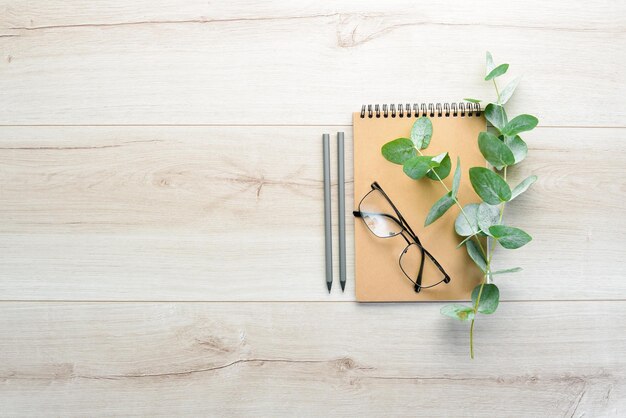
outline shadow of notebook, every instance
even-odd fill
[[[403,117],[373,113],[371,118],[364,112],[353,114],[354,146],[354,209],[358,208],[359,202],[369,192],[374,181],[378,182],[396,206],[420,240],[423,247],[429,251],[450,276],[451,281],[415,293],[413,282],[408,281],[399,264],[399,257],[408,243],[401,237],[379,238],[374,235],[361,220],[355,220],[355,284],[357,301],[366,302],[465,300],[470,299],[471,291],[481,281],[482,273],[469,257],[464,247],[456,248],[463,239],[455,233],[454,224],[460,210],[456,205],[449,209],[443,216],[428,227],[424,227],[424,221],[432,205],[447,192],[442,185],[425,177],[420,180],[414,180],[405,175],[401,166],[387,161],[381,154],[381,147],[386,143],[400,137],[410,137],[410,130],[416,119],[415,115]],[[444,181],[450,189],[458,155],[461,160],[462,173],[458,199],[462,205],[480,202],[470,183],[468,171],[470,167],[485,166],[485,161],[478,148],[477,141],[478,134],[486,129],[485,117],[474,114],[438,116],[436,111],[431,119],[433,126],[433,134],[429,147],[421,151],[426,155],[434,156],[447,151],[452,161],[452,171]],[[426,259],[422,276],[441,274],[433,263]]]

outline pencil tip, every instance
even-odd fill
[[[327,286],[329,294],[331,292],[332,282],[328,281],[330,282],[327,282]]]
[[[342,292],[344,292],[346,283],[347,282],[344,281],[340,282]]]

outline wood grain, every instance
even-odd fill
[[[511,73],[526,76],[511,103],[511,113],[534,112],[545,126],[624,126],[626,107],[623,97],[625,78],[617,76],[626,63],[624,54],[614,52],[626,48],[626,3],[586,2],[563,7],[536,0],[505,8],[494,0],[478,7],[470,2],[435,3],[418,7],[407,1],[391,2],[363,1],[326,4],[315,2],[225,3],[157,1],[128,4],[120,0],[93,5],[81,2],[20,2],[4,0],[0,30],[0,124],[350,124],[350,113],[365,103],[450,101],[470,97],[491,98],[492,85],[483,81],[485,47],[499,60],[511,62]]]
[[[327,295],[324,282],[321,147],[320,132],[334,132],[334,127],[34,127],[11,128],[0,128],[0,164],[4,181],[0,209],[1,250],[0,293],[4,300],[337,300],[353,300],[352,233],[348,239],[348,291]],[[626,249],[626,209],[620,200],[626,172],[622,162],[611,157],[626,152],[624,129],[540,129],[527,136],[531,150],[520,170],[511,170],[512,184],[533,173],[540,178],[530,191],[509,206],[506,222],[527,229],[535,238],[531,244],[515,252],[499,249],[495,256],[499,267],[522,266],[525,272],[499,279],[506,300],[626,299],[625,263],[621,258]],[[352,202],[351,145],[347,146],[348,202]],[[348,217],[348,230],[353,226],[352,217]],[[347,133],[347,144],[351,144],[350,128]]]
[[[508,416],[622,416],[626,408],[626,363],[622,352],[626,342],[626,302],[532,303],[503,303],[495,316],[482,318],[477,327],[477,359],[467,360],[467,325],[441,317],[432,304],[363,305],[340,303],[231,303],[163,304],[5,303],[0,305],[0,381],[4,413],[11,415],[38,415],[41,411],[60,416],[160,415],[263,416],[269,415],[328,416]]]

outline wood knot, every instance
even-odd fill
[[[230,353],[234,351],[234,348],[225,343],[224,341],[217,337],[210,336],[201,339],[197,337],[195,340],[198,345],[207,350],[218,352],[226,353]]]
[[[357,368],[357,364],[353,359],[346,357],[345,358],[341,358],[336,361],[336,363],[339,369],[343,371],[346,370],[352,370]]]

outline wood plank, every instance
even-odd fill
[[[626,338],[626,306],[624,302],[587,303],[583,302],[537,303],[503,303],[495,316],[480,319],[476,332],[477,359],[470,361],[467,350],[467,325],[439,316],[437,304],[360,305],[349,303],[167,303],[163,304],[107,303],[0,303],[0,382],[4,414],[12,416],[54,415],[67,416],[155,415],[272,416],[506,416],[622,416],[626,410],[626,364],[623,354]]]
[[[350,113],[365,103],[459,100],[466,96],[492,98],[491,85],[482,81],[485,43],[477,40],[487,40],[497,59],[512,63],[511,73],[526,75],[511,105],[511,113],[535,112],[544,125],[591,126],[624,126],[626,106],[621,93],[626,87],[624,77],[617,76],[626,64],[626,55],[614,52],[626,48],[626,3],[595,1],[566,6],[535,0],[502,8],[500,2],[490,1],[481,8],[470,2],[434,3],[417,8],[409,1],[383,2],[371,0],[327,4],[316,2],[223,3],[156,1],[128,4],[119,0],[98,4],[74,2],[72,7],[62,0],[26,2],[3,0],[4,17],[0,21],[0,104],[0,124],[349,124]]]
[[[323,218],[320,133],[346,129],[349,182],[351,178],[351,130],[347,127],[50,127],[0,128],[0,168],[3,178],[0,209],[0,294],[3,300],[354,300],[351,240],[348,244],[348,287],[346,293],[326,294],[323,267]],[[539,183],[507,208],[506,221],[530,231],[535,241],[518,251],[497,250],[495,258],[497,267],[523,266],[524,272],[498,280],[506,300],[625,299],[626,208],[620,198],[625,185],[626,167],[613,156],[626,153],[625,129],[538,129],[527,136],[531,153],[519,170],[510,170],[513,184],[531,173],[539,175]],[[352,186],[348,183],[348,202],[352,202]],[[348,217],[348,229],[353,228],[352,216]]]

